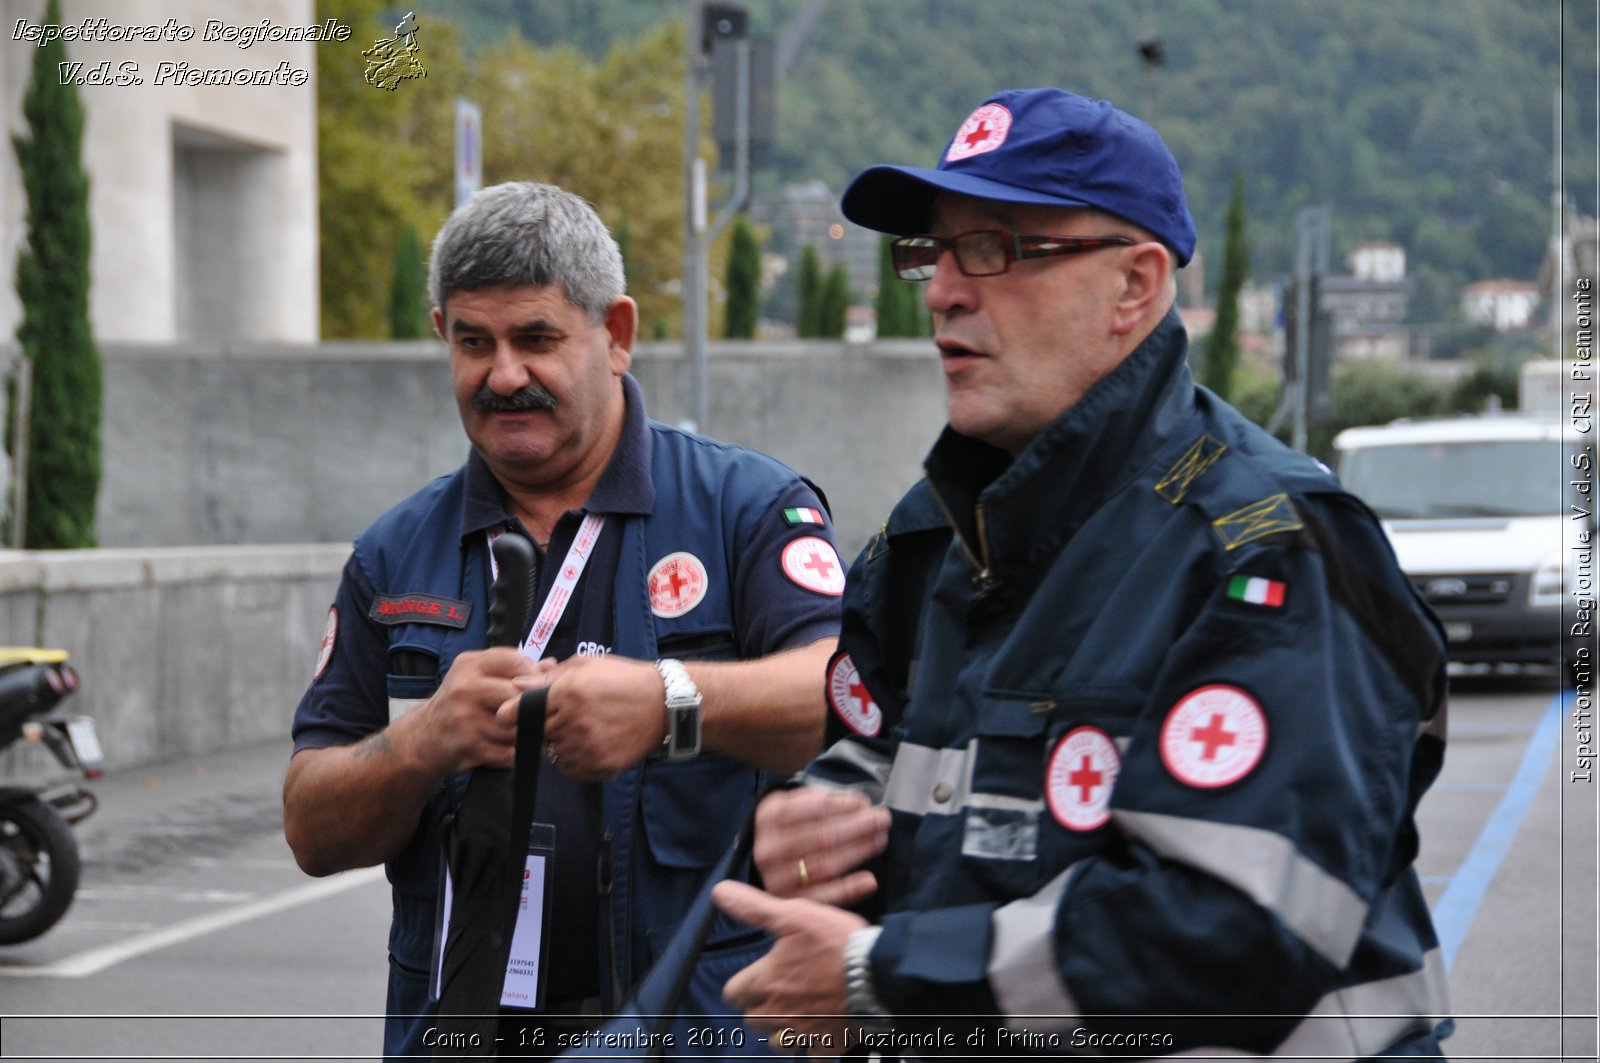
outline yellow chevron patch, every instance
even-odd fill
[[[1227,549],[1231,550],[1269,535],[1281,532],[1297,530],[1303,526],[1287,494],[1280,493],[1244,507],[1213,522],[1213,527]]]
[[[885,521],[878,531],[869,542],[866,560],[870,562],[888,551],[887,536],[887,522]]]
[[[1154,486],[1156,493],[1164,499],[1175,505],[1181,502],[1191,484],[1215,462],[1227,448],[1225,444],[1207,435],[1202,435],[1190,447],[1178,461]]]

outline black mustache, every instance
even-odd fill
[[[474,410],[480,412],[554,411],[558,402],[551,392],[536,384],[531,384],[509,395],[500,395],[484,384],[473,396],[471,402]]]

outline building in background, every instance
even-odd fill
[[[1406,324],[1409,300],[1409,282],[1406,276],[1405,250],[1398,245],[1382,241],[1358,244],[1346,257],[1346,274],[1322,277],[1318,300],[1320,309],[1330,316],[1336,360],[1378,360],[1394,362],[1404,361],[1410,353],[1410,331]]]
[[[1499,332],[1517,331],[1528,328],[1532,323],[1539,300],[1538,286],[1534,282],[1506,279],[1489,279],[1466,285],[1461,294],[1461,311],[1464,319],[1475,324],[1487,325]]]
[[[90,31],[100,39],[66,41],[70,63],[86,117],[81,158],[88,174],[92,235],[90,323],[100,343],[144,343],[252,341],[315,342],[319,327],[316,125],[316,50],[330,45],[310,41],[246,40],[245,33],[263,27],[307,27],[317,23],[313,0],[258,0],[246,5],[217,0],[61,0],[61,27],[84,27],[89,20],[104,20],[110,27],[159,27],[167,31],[158,41],[102,39],[126,32]],[[21,314],[13,279],[25,231],[25,194],[8,136],[25,130],[21,107],[38,45],[28,38],[44,17],[44,0],[0,0],[0,125],[8,135],[0,153],[0,347],[11,345]],[[246,80],[265,70],[271,84],[190,84],[208,77]]]

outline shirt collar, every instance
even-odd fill
[[[611,458],[583,508],[586,513],[650,515],[654,506],[654,486],[649,472],[652,443],[641,390],[631,374],[624,374],[622,381],[625,404],[624,424]],[[467,458],[462,536],[506,525],[510,518],[503,489],[475,447]]]

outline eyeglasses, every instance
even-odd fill
[[[952,250],[960,273],[968,276],[991,276],[1007,272],[1015,260],[1079,254],[1115,246],[1135,244],[1134,240],[1125,236],[1066,236],[1020,235],[998,230],[975,230],[944,238],[927,235],[901,237],[891,242],[891,259],[895,272],[904,281],[921,281],[931,278],[945,249]]]

